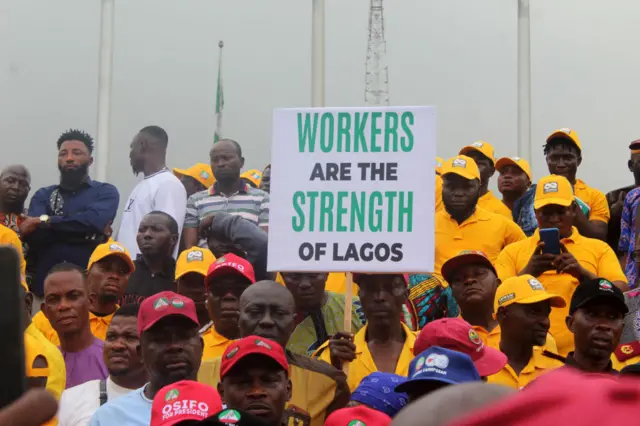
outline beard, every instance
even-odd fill
[[[73,169],[66,169],[62,167],[58,166],[60,173],[60,181],[61,185],[69,187],[77,187],[84,181],[88,174],[89,164],[83,164]]]
[[[102,304],[112,304],[117,302],[119,298],[116,294],[108,293],[101,293],[98,295],[99,303]]]

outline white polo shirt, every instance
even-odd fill
[[[100,406],[100,397],[99,380],[93,380],[68,389],[63,392],[60,400],[58,416],[58,426],[88,426],[91,418]],[[127,389],[117,385],[109,378],[106,379],[107,401],[110,402],[134,390],[132,389]]]
[[[118,233],[115,239],[129,250],[133,259],[140,253],[137,243],[136,238],[140,222],[144,216],[153,211],[162,211],[173,217],[178,224],[179,235],[180,237],[185,219],[187,196],[183,183],[167,168],[146,177],[136,185],[125,204]],[[177,258],[179,244],[175,245],[174,258]]]

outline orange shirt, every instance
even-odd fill
[[[602,192],[585,184],[582,180],[576,178],[576,182],[574,186],[574,194],[590,207],[590,211],[589,220],[598,220],[607,223],[610,219],[610,212],[606,197]]]
[[[489,191],[478,199],[477,205],[481,208],[496,214],[500,214],[510,220],[513,220],[512,214],[509,208],[500,200],[489,190]]]
[[[562,241],[569,252],[573,254],[581,266],[597,276],[612,281],[627,282],[616,255],[607,243],[602,241],[581,236],[574,226],[571,237],[562,239]],[[564,308],[553,308],[550,315],[551,325],[550,332],[556,341],[560,355],[565,356],[574,349],[573,335],[566,326],[565,319],[568,314],[570,301],[576,287],[579,283],[577,279],[567,273],[559,274],[554,271],[547,271],[537,278],[544,286],[548,292],[561,296],[568,305]],[[532,236],[524,240],[506,247],[499,256],[495,266],[499,277],[502,281],[519,274],[527,265],[539,242],[539,233],[537,229]]]
[[[512,243],[525,239],[525,235],[516,223],[504,217],[477,207],[475,212],[460,225],[444,210],[436,213],[435,222],[435,254],[434,273],[442,282],[441,269],[444,262],[465,250],[478,250],[484,252],[493,264],[503,248]]]

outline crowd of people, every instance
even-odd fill
[[[640,181],[640,141],[631,142],[628,165],[635,183],[606,194],[577,178],[583,147],[575,131],[562,128],[550,134],[542,150],[550,173],[534,183],[528,160],[517,157],[496,158],[492,145],[482,140],[460,148],[459,155],[436,163],[435,269],[418,274],[353,274],[353,299],[344,295],[351,281],[341,271],[308,273],[267,270],[271,169],[242,171],[245,162],[240,144],[228,138],[216,141],[209,152],[209,160],[184,169],[167,167],[168,134],[159,126],[147,126],[134,135],[130,148],[131,168],[141,179],[121,206],[118,188],[89,178],[94,143],[90,134],[70,129],[57,139],[59,182],[33,192],[28,207],[31,173],[24,165],[7,166],[0,175],[0,241],[15,247],[21,258],[26,377],[29,387],[46,389],[59,404],[42,403],[43,394],[30,394],[0,415],[28,416],[28,406],[46,415],[48,425],[75,426],[264,425],[271,426],[486,425],[506,424],[541,425],[564,418],[568,424],[596,424],[631,419],[630,400],[639,408],[640,388],[632,377],[640,373],[640,293],[638,289]],[[497,171],[498,195],[488,188]],[[117,232],[112,229],[119,208],[122,212]]]

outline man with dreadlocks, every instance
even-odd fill
[[[21,236],[29,245],[29,262],[35,263],[35,276],[30,288],[37,296],[42,297],[44,279],[54,265],[65,262],[73,263],[83,268],[87,266],[90,256],[98,245],[107,241],[111,223],[115,218],[119,202],[119,194],[115,186],[90,179],[88,170],[93,161],[92,154],[94,146],[93,138],[83,131],[72,129],[62,134],[57,141],[58,157],[58,168],[60,172],[60,183],[41,188],[33,195],[28,211],[28,216],[20,226]]]

